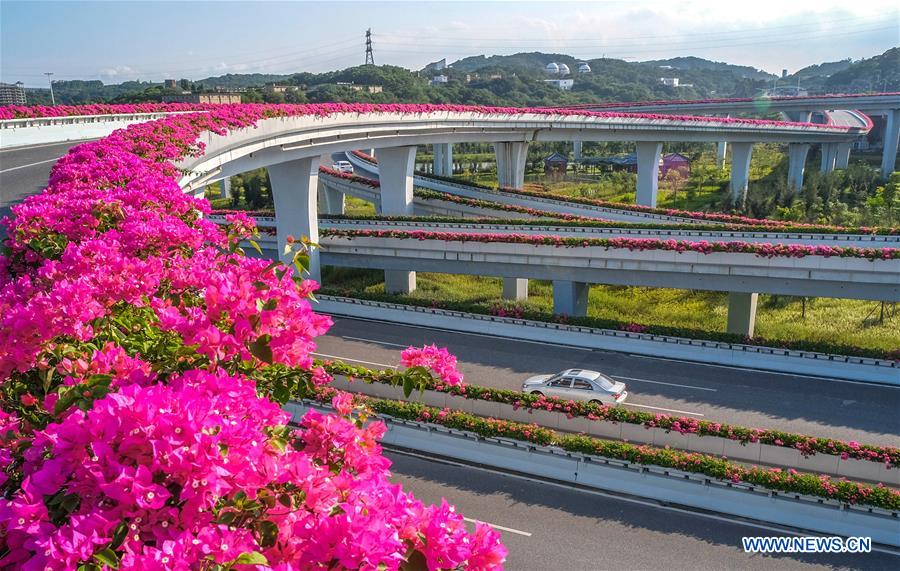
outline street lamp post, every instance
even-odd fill
[[[52,82],[52,78],[53,72],[45,72],[44,75],[46,75],[48,78],[50,90],[51,100],[51,104],[55,106],[55,99],[53,91]]]

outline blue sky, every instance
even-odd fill
[[[756,67],[777,73],[824,61],[868,57],[900,44],[900,16],[895,0],[837,1],[754,0],[750,2],[683,0],[564,2],[229,2],[50,2],[1,0],[0,5],[0,81],[22,81],[30,86],[45,86],[43,72],[52,71],[55,79],[101,79],[108,84],[134,79],[201,78],[224,73],[326,71],[363,63],[365,29],[372,27],[376,61],[416,69],[438,59],[532,51],[561,52],[585,59],[602,56],[641,60],[690,55]]]

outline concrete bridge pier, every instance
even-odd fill
[[[317,212],[319,157],[310,157],[272,165],[267,168],[271,184],[276,214],[276,229],[278,249],[278,256],[286,263],[290,264],[292,255],[283,255],[288,235],[298,240],[304,235],[314,242],[318,242],[318,223]],[[310,261],[309,278],[318,281],[322,281],[318,249],[310,252]]]
[[[573,141],[573,153],[575,162],[582,162],[583,146],[583,141]]]
[[[717,145],[716,158],[716,165],[720,170],[724,170],[726,163],[726,157],[728,144],[727,141],[721,141],[716,144]]]
[[[524,176],[527,160],[527,154],[528,142],[496,142],[494,145],[496,159],[498,178],[498,185],[502,188],[522,189],[524,186]]]
[[[502,298],[506,300],[523,301],[528,299],[528,288],[529,280],[520,278],[503,278],[502,293]]]
[[[319,190],[320,194],[319,200],[321,205],[321,210],[322,214],[331,215],[343,215],[345,207],[345,195],[340,191],[324,187]]]
[[[657,142],[642,142],[636,142],[637,172],[637,181],[636,204],[645,206],[656,207],[658,190],[659,162],[663,143]]]
[[[746,198],[749,182],[750,167],[752,154],[753,143],[748,142],[732,143],[731,172],[731,199],[733,204],[742,206]]]
[[[379,149],[378,153],[381,200],[381,214],[388,216],[393,215],[408,216],[413,215],[413,174],[417,146],[412,146]],[[394,270],[385,270],[385,291],[389,293],[399,293],[408,294],[416,289],[416,275],[414,271]]]
[[[806,159],[810,148],[810,144],[800,143],[792,143],[788,144],[789,158],[788,185],[796,192],[802,189],[804,177]]]
[[[785,112],[784,114],[789,121],[795,122],[806,123],[811,123],[813,111],[791,111],[789,112]]]
[[[222,198],[232,198],[232,194],[230,177],[226,177],[220,181],[221,194],[220,194]]]
[[[840,169],[846,169],[849,165],[849,160],[852,144],[848,142],[846,143],[840,143],[836,144],[835,159],[835,168]]]
[[[821,146],[821,155],[820,172],[825,173],[829,173],[833,171],[835,167],[837,154],[837,143],[823,143]]]
[[[754,336],[756,314],[758,297],[758,293],[729,292],[728,297],[727,332],[750,337]]]
[[[452,148],[452,143],[435,143],[433,146],[433,174],[440,176],[451,176],[453,173]]]
[[[553,292],[554,314],[560,315],[577,316],[587,316],[588,298],[590,288],[590,284],[586,283],[563,280],[555,280],[552,282]]]
[[[887,179],[896,168],[896,162],[898,147],[898,142],[900,142],[900,109],[891,109],[886,116],[886,120],[881,171],[882,178]]]

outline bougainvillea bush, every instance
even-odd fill
[[[331,106],[278,107],[257,105],[221,108],[133,126],[98,141],[77,146],[54,166],[47,190],[13,208],[0,264],[0,569],[134,569],[493,568],[501,566],[506,552],[497,533],[481,523],[470,532],[450,505],[426,506],[392,482],[378,443],[384,425],[362,422],[365,414],[339,395],[333,403],[338,415],[307,414],[294,425],[280,406],[290,395],[312,391],[332,380],[324,370],[313,366],[314,339],[330,327],[330,318],[313,313],[308,298],[318,285],[280,263],[246,257],[237,244],[254,237],[255,227],[246,214],[228,214],[225,228],[206,221],[209,203],[186,196],[177,185],[174,161],[204,151],[195,142],[202,131],[245,127],[266,116],[329,112]],[[460,382],[452,356],[434,347],[406,353],[409,389],[439,376],[446,383]],[[304,253],[299,248],[294,262],[303,269]]]

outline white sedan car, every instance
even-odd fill
[[[622,403],[628,396],[625,383],[617,381],[599,372],[580,369],[569,369],[554,375],[540,375],[529,378],[523,384],[523,392],[568,400],[584,401],[612,405]]]
[[[353,167],[349,161],[338,161],[333,164],[333,169],[341,173],[353,174],[354,170]]]

